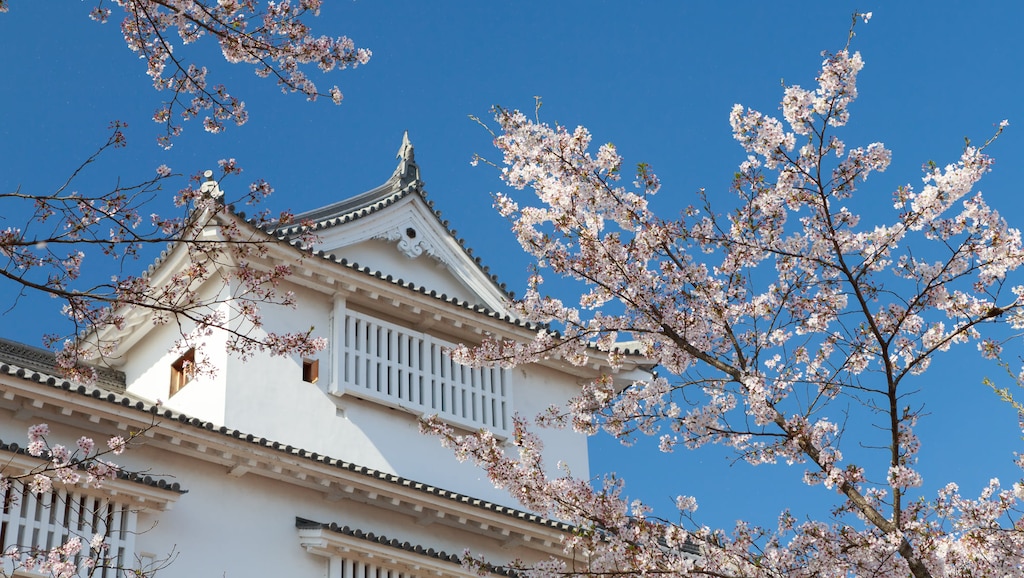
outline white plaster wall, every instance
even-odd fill
[[[425,253],[411,259],[400,252],[397,248],[397,243],[380,240],[368,240],[332,251],[337,255],[349,261],[393,277],[437,292],[469,302],[476,303],[480,302],[472,292],[436,260]]]
[[[326,350],[313,357],[320,362],[320,377],[317,385],[302,381],[302,358],[296,355],[276,356],[263,352],[244,360],[236,356],[229,356],[226,363],[228,379],[225,421],[224,425],[294,445],[314,438],[316,425],[333,416],[333,408],[322,402],[323,394],[321,390],[327,380],[330,369],[330,356]],[[299,306],[295,308],[273,305],[261,306],[265,332],[304,332],[313,327],[313,337],[329,338],[331,326],[331,308],[326,296],[299,286],[284,284],[282,290],[295,292]],[[253,333],[257,336],[265,335],[262,330]]]
[[[495,489],[482,471],[470,464],[459,464],[450,451],[441,447],[437,439],[420,434],[416,416],[349,396],[339,397],[327,393],[336,349],[329,348],[316,357],[320,360],[320,378],[316,385],[302,381],[301,360],[298,356],[278,357],[259,355],[244,361],[232,356],[226,360],[227,397],[222,425],[272,440],[473,496],[512,505],[504,492]],[[316,327],[315,335],[329,337],[331,310],[327,296],[293,286],[301,304],[299,308],[263,307],[264,327],[272,331],[300,330]]]
[[[553,369],[535,364],[512,369],[512,380],[515,389],[514,396],[515,411],[521,415],[531,419],[542,413],[551,405],[564,406],[567,400],[579,393],[581,386],[576,377]],[[565,429],[545,428],[535,428],[545,446],[544,459],[549,475],[558,476],[565,475],[557,469],[559,460],[565,464],[574,477],[581,479],[589,479],[588,437],[573,431],[570,427]]]
[[[258,356],[244,362],[231,357],[227,362],[229,380],[224,425],[248,433],[494,502],[519,507],[504,491],[494,488],[484,472],[473,464],[456,462],[452,450],[441,447],[439,439],[419,433],[418,415],[357,398],[350,394],[339,397],[327,392],[338,350],[336,343],[320,354],[320,379],[316,385],[302,381],[301,358]],[[552,404],[562,404],[579,390],[574,377],[538,365],[514,370],[511,377],[513,411],[532,418]],[[294,331],[315,327],[315,335],[330,337],[332,306],[328,296],[298,287],[292,287],[298,298],[299,308],[267,307],[263,309],[265,328],[275,331]],[[555,470],[559,460],[566,462],[575,476],[589,478],[586,438],[569,430],[538,430],[547,448],[547,466],[552,474],[561,475]]]
[[[183,351],[172,351],[175,341],[181,338],[182,332],[191,333],[196,326],[191,323],[180,325],[173,322],[154,328],[129,350],[121,354],[122,365],[118,368],[125,372],[127,391],[151,402],[162,401],[167,408],[215,423],[224,423],[226,391],[228,380],[226,343],[227,335],[219,330],[198,340],[197,359],[201,356],[208,358],[215,373],[195,376],[186,386],[174,395],[170,396],[171,365],[182,355]],[[217,295],[221,299],[227,298],[227,289],[211,282],[201,293],[204,299],[210,299]],[[226,304],[222,303],[218,307],[225,310]]]
[[[328,393],[340,344],[333,343],[316,357],[320,362],[318,384],[302,381],[302,359],[297,356],[276,357],[261,352],[245,360],[226,354],[224,333],[214,333],[203,350],[220,369],[215,377],[198,377],[174,396],[167,399],[170,366],[178,354],[167,352],[178,335],[177,328],[166,326],[153,330],[131,350],[125,365],[130,392],[151,400],[162,399],[168,408],[233,429],[483,499],[517,507],[504,491],[495,489],[482,470],[469,463],[457,463],[451,451],[442,447],[436,438],[419,434],[417,416],[348,395],[339,397]],[[533,366],[511,371],[512,412],[532,418],[551,404],[562,404],[579,390],[575,377],[550,369]],[[306,331],[313,327],[315,336],[332,338],[333,297],[298,285],[286,284],[280,288],[296,292],[297,308],[267,305],[261,307],[265,331],[280,332]],[[546,463],[552,475],[559,460],[566,461],[575,477],[589,477],[586,438],[567,430],[540,430],[546,449]],[[387,261],[408,266],[407,258],[380,242],[367,242],[384,247]]]
[[[231,478],[224,469],[194,460],[185,460],[178,456],[148,452],[147,458],[159,460],[164,471],[175,471],[175,478],[188,492],[179,499],[172,510],[140,516],[139,529],[149,529],[137,537],[136,550],[151,554],[158,559],[165,557],[173,550],[176,556],[170,566],[157,575],[161,578],[204,576],[229,577],[274,576],[317,577],[324,575],[321,559],[304,553],[298,543],[294,522],[295,511],[305,496],[287,487],[277,487],[260,478]]]
[[[472,532],[438,524],[419,526],[412,517],[345,499],[331,502],[323,494],[249,474],[237,479],[228,477],[222,469],[190,460],[154,453],[153,458],[169,469],[178,472],[177,479],[190,492],[180,498],[171,511],[141,518],[140,523],[159,522],[154,528],[137,539],[139,550],[159,554],[174,544],[178,555],[171,567],[159,575],[163,578],[206,576],[244,577],[265,576],[312,577],[325,575],[326,559],[306,552],[299,544],[295,522],[297,516],[323,523],[334,523],[460,555],[467,547],[494,560],[504,560],[519,555],[531,556],[527,553],[501,549],[494,541],[481,538]]]
[[[521,557],[527,560],[537,559],[536,552],[502,548],[498,542],[478,535],[465,527],[454,528],[439,523],[419,525],[413,517],[347,499],[331,500],[323,493],[250,473],[237,478],[229,476],[226,467],[175,453],[162,443],[149,440],[125,453],[117,460],[123,467],[165,476],[187,490],[168,511],[147,511],[139,515],[136,553],[151,555],[158,560],[174,553],[173,563],[157,575],[161,578],[206,576],[248,578],[260,576],[325,577],[327,559],[307,552],[300,546],[295,521],[296,516],[321,522],[337,524],[460,555],[466,547],[495,561]],[[95,424],[88,424],[92,429],[62,426],[44,412],[22,421],[10,408],[0,407],[0,439],[7,441],[23,440],[27,427],[33,423],[48,422],[51,426],[50,441],[71,446],[81,434],[93,436],[101,444],[106,435],[121,432],[100,432]]]

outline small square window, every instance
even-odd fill
[[[195,374],[195,352],[194,348],[190,348],[171,365],[170,391],[169,396],[173,396],[192,380]]]
[[[317,384],[319,373],[319,361],[316,359],[303,359],[302,376],[303,381],[314,384]]]

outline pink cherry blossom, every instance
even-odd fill
[[[196,0],[112,0],[124,15],[120,28],[127,46],[146,63],[146,71],[156,89],[171,93],[152,118],[166,127],[158,142],[167,147],[181,131],[180,121],[201,117],[204,129],[215,134],[224,130],[226,123],[243,124],[249,119],[244,102],[229,92],[223,85],[209,83],[207,67],[181,60],[175,48],[210,38],[218,44],[226,62],[251,64],[260,76],[274,78],[284,92],[300,92],[311,101],[325,95],[339,105],[343,96],[337,86],[322,92],[308,73],[313,68],[325,73],[366,64],[373,53],[357,46],[347,37],[314,36],[307,21],[318,15],[320,3],[310,0],[275,2],[262,2],[255,0],[219,0],[215,2]],[[103,2],[98,2],[89,15],[95,22],[106,23],[113,13]],[[6,8],[6,2],[0,4],[0,13]]]
[[[985,150],[1007,125],[981,145],[970,144],[949,164],[926,164],[921,186],[904,185],[891,193],[894,210],[858,214],[852,199],[889,165],[893,153],[880,142],[848,147],[839,133],[850,121],[864,59],[848,45],[825,57],[813,87],[784,87],[780,118],[736,104],[729,116],[733,134],[747,155],[733,181],[733,199],[701,191],[674,221],[654,215],[647,200],[662,187],[650,166],[642,165],[631,188],[621,182],[622,152],[606,145],[593,152],[589,130],[547,124],[514,110],[495,108],[495,144],[502,156],[501,178],[513,192],[496,194],[495,208],[510,220],[519,243],[538,263],[525,295],[511,306],[522,319],[547,325],[529,341],[488,338],[481,345],[459,347],[452,353],[462,364],[513,367],[553,357],[582,366],[603,359],[611,371],[587,384],[564,407],[549,407],[533,421],[517,416],[513,436],[504,442],[490,432],[458,433],[434,417],[422,423],[460,458],[482,465],[492,482],[531,509],[579,528],[564,541],[565,557],[536,564],[510,563],[511,570],[539,578],[573,575],[814,576],[1017,576],[1024,568],[1023,481],[1005,490],[996,479],[977,497],[965,496],[951,483],[936,495],[925,492],[916,460],[926,446],[915,434],[932,381],[921,378],[935,358],[953,349],[998,360],[1017,384],[1024,384],[1024,373],[1000,358],[1006,340],[1024,326],[1024,286],[1017,280],[1024,258],[1021,236],[974,188],[993,165]],[[806,490],[835,496],[834,519],[802,521],[783,511],[776,529],[740,523],[730,530],[704,527],[690,519],[697,502],[679,497],[680,522],[653,519],[647,506],[622,499],[620,479],[583,480],[547,469],[536,426],[571,427],[587,435],[603,430],[629,444],[636,435],[659,436],[662,451],[693,450],[710,443],[730,447],[738,458],[764,468],[778,463],[803,469]],[[629,383],[617,382],[613,372],[624,359],[616,344],[626,339],[659,374]],[[544,275],[576,279],[588,288],[572,302],[545,294]],[[856,431],[885,431],[885,445],[867,441]],[[996,391],[1022,409],[1005,388]]]
[[[293,221],[291,212],[258,211],[245,223],[231,206],[257,206],[274,190],[262,179],[224,191],[243,170],[233,158],[220,161],[219,170],[193,176],[174,196],[180,214],[141,216],[150,197],[183,177],[160,165],[152,178],[133,185],[119,181],[111,190],[85,194],[67,191],[74,181],[74,177],[60,190],[49,192],[0,194],[5,200],[30,198],[36,207],[33,217],[22,226],[0,231],[0,250],[8,260],[7,268],[21,272],[7,278],[22,284],[26,289],[46,293],[63,302],[62,311],[71,323],[72,340],[66,335],[47,335],[46,344],[59,347],[56,363],[66,378],[88,383],[96,380],[95,362],[115,353],[118,338],[104,338],[106,329],[122,330],[130,317],[144,311],[155,326],[174,322],[181,330],[182,351],[199,345],[210,331],[227,331],[230,350],[244,357],[263,350],[276,355],[309,355],[327,345],[310,327],[299,331],[265,332],[262,325],[260,305],[296,306],[295,296],[281,285],[292,273],[291,265],[277,265],[268,270],[254,266],[278,240],[264,231]],[[171,245],[184,254],[185,265],[157,284],[150,275],[112,275],[108,283],[83,283],[81,276],[84,264],[102,260],[122,261],[139,258],[147,245],[164,248]],[[124,143],[125,124],[114,122],[106,142],[76,171],[76,175],[99,155]],[[200,281],[216,276],[233,288],[233,293],[207,297],[199,292]],[[213,372],[211,364],[197,363],[196,373]],[[298,239],[308,246],[314,241],[311,234],[302,234]],[[215,240],[205,234],[214,228],[219,232]],[[31,451],[42,451],[39,443],[32,443]],[[298,254],[296,264],[306,257]]]
[[[99,449],[92,439],[83,436],[76,441],[77,450],[73,452],[62,444],[49,444],[50,428],[45,424],[35,424],[28,429],[29,443],[41,446],[44,450],[28,454],[41,458],[37,465],[23,472],[13,468],[0,468],[0,489],[11,503],[16,503],[24,488],[38,496],[61,490],[69,490],[76,486],[84,488],[101,488],[104,482],[115,478],[122,473],[121,467],[103,458],[109,454],[120,454],[131,445],[132,440],[145,434],[152,426],[131,433],[128,440],[121,436],[114,436],[107,441],[107,449]],[[64,541],[47,548],[12,545],[1,554],[6,569],[12,569],[16,574],[37,572],[52,576],[65,577],[92,575],[94,570],[113,571],[117,560],[109,557],[107,552],[106,534],[98,532],[89,537],[78,534],[89,526],[96,531],[96,525],[68,527]],[[58,503],[59,495],[50,499],[37,501],[38,507],[45,507],[49,503]],[[65,508],[86,507],[69,501]],[[88,549],[82,546],[88,538]],[[94,517],[82,516],[83,521]],[[13,492],[8,492],[12,488],[19,488]]]

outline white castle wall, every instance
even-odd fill
[[[170,510],[140,512],[135,539],[136,553],[156,561],[173,556],[171,564],[157,575],[163,578],[205,576],[243,577],[264,576],[325,577],[328,560],[301,548],[295,524],[296,516],[324,523],[333,523],[459,555],[467,548],[492,560],[507,560],[518,556],[528,560],[540,557],[537,552],[503,545],[493,538],[482,537],[468,527],[451,527],[440,523],[424,524],[408,514],[330,495],[251,473],[234,478],[224,466],[174,452],[164,442],[145,439],[116,460],[123,466],[179,483],[187,492],[179,497]],[[51,427],[50,442],[72,446],[80,435],[91,435],[101,444],[107,435],[124,432],[62,425],[43,412],[25,420],[9,409],[0,409],[0,438],[7,442],[23,440],[28,425],[47,421]],[[388,482],[380,482],[382,490],[387,492]]]

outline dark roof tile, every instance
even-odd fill
[[[189,490],[182,489],[180,483],[176,482],[169,482],[165,479],[161,477],[156,477],[135,472],[128,472],[123,470],[119,470],[117,476],[118,479],[132,482],[156,488],[167,490],[181,494],[185,494]],[[26,449],[21,447],[16,443],[6,443],[0,440],[0,451],[29,456]]]
[[[353,529],[348,526],[339,527],[337,523],[321,523],[296,516],[295,524],[298,529],[320,529],[384,545],[460,566],[462,561],[461,556],[454,554],[450,554],[445,551],[419,545],[414,545],[407,541],[401,543],[396,539],[390,539],[382,535],[377,535],[372,532],[367,533],[359,529]],[[508,571],[498,567],[492,567],[490,572],[508,576]]]

